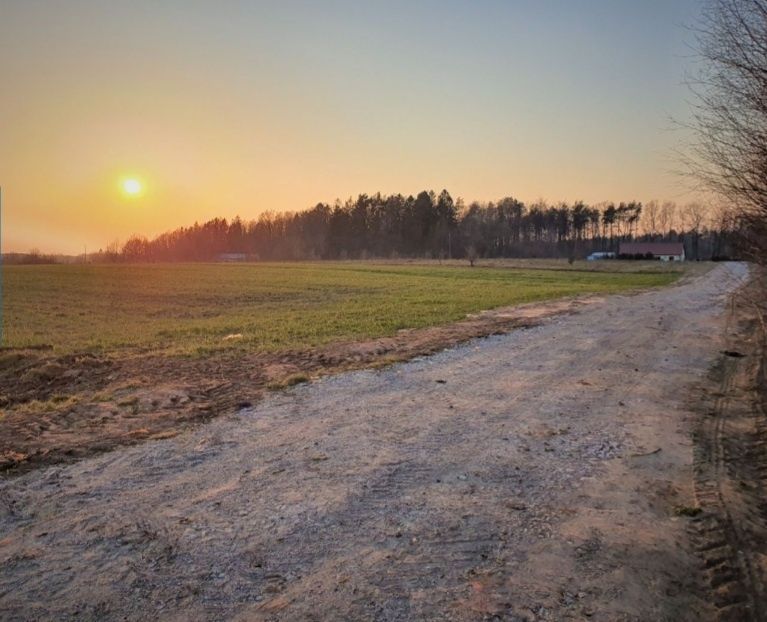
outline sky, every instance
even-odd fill
[[[678,154],[685,137],[671,120],[683,121],[689,114],[684,76],[692,64],[690,27],[700,14],[700,0],[438,0],[334,1],[180,0],[113,2],[74,0],[0,0],[0,185],[2,189],[2,251],[79,253],[137,234],[150,235],[218,216],[251,219],[266,211],[294,211],[364,193],[414,193],[445,188],[468,201],[514,196],[524,201],[687,200],[694,198],[679,170]],[[127,177],[142,181],[142,193],[129,197],[119,186]]]

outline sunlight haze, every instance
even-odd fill
[[[670,121],[688,114],[683,79],[690,62],[685,25],[695,21],[701,6],[696,1],[471,2],[136,2],[120,4],[78,1],[51,3],[11,0],[0,7],[0,176],[3,193],[3,250],[78,253],[136,233],[150,235],[217,216],[253,218],[265,210],[298,210],[365,192],[409,193],[445,188],[468,201],[514,196],[524,201],[689,199],[673,155],[682,140]]]

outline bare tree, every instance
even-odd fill
[[[105,250],[103,254],[104,258],[107,262],[117,262],[120,258],[121,245],[119,240],[115,239],[107,245]]]
[[[695,176],[709,188],[730,200],[746,223],[747,239],[754,260],[766,261],[767,241],[767,0],[709,0],[697,31],[697,43],[703,66],[690,85],[695,97],[692,126],[696,137],[689,163]]]
[[[670,201],[665,201],[661,207],[658,216],[658,226],[662,235],[668,235],[673,230],[675,230],[676,222],[676,215],[677,207],[675,203]]]
[[[651,200],[645,204],[643,214],[642,222],[644,231],[649,234],[654,235],[658,233],[659,218],[661,209],[657,200]]]
[[[700,260],[699,245],[699,241],[702,228],[707,216],[707,210],[701,203],[693,202],[685,205],[682,210],[683,227],[689,232],[692,237],[692,258],[696,260]]]
[[[681,214],[682,218],[682,225],[685,230],[692,232],[700,232],[704,224],[708,218],[708,210],[706,206],[698,202],[692,202],[683,206]]]

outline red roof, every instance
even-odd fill
[[[620,247],[619,254],[645,254],[650,253],[656,256],[663,255],[682,255],[684,252],[684,245],[680,242],[621,242]]]

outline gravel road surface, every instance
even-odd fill
[[[669,288],[609,298],[531,328],[471,342],[436,355],[381,370],[342,374],[270,396],[253,408],[225,416],[180,437],[124,448],[73,464],[55,466],[0,480],[0,618],[11,620],[491,620],[704,620],[712,617],[680,508],[694,505],[692,429],[694,393],[723,347],[728,295],[748,276],[745,264],[721,264],[703,276]]]

